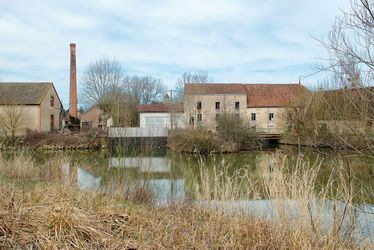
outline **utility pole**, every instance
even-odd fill
[[[171,130],[173,130],[173,118],[172,105],[173,97],[172,93],[173,95],[173,90],[170,90],[170,101],[169,105],[170,117],[171,126]]]
[[[119,112],[120,108],[119,99],[119,95],[117,95],[117,125],[119,128],[119,118],[120,120],[119,114],[120,110]]]

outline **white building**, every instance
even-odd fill
[[[139,105],[139,109],[138,107],[140,118],[140,127],[166,127],[170,129],[175,128],[182,128],[186,126],[184,119],[183,110],[183,104],[159,103],[156,104],[147,104]]]

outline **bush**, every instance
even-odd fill
[[[232,143],[236,143],[240,149],[251,147],[255,146],[255,142],[253,138],[253,132],[245,122],[245,121],[235,114],[231,113],[225,113],[217,118],[217,130],[218,136],[226,142]]]
[[[193,152],[205,154],[205,153],[209,153],[213,151],[220,151],[220,147],[221,143],[213,134],[213,133],[202,127],[195,128],[193,127],[189,127],[191,128],[173,130],[170,135],[168,139],[168,147],[178,152]]]

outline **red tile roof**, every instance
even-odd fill
[[[186,95],[200,95],[219,94],[246,94],[246,91],[243,84],[239,83],[216,83],[198,84],[188,83],[190,84],[185,84],[184,89]]]
[[[142,104],[138,106],[138,110],[140,113],[151,112],[183,112],[183,104],[177,103],[179,104],[177,104],[157,103],[155,104]]]
[[[247,107],[278,107],[285,106],[289,105],[293,98],[307,90],[303,85],[299,84],[244,84],[247,94]]]

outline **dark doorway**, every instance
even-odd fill
[[[50,131],[52,132],[54,128],[54,115],[52,115],[54,114],[50,115]]]

